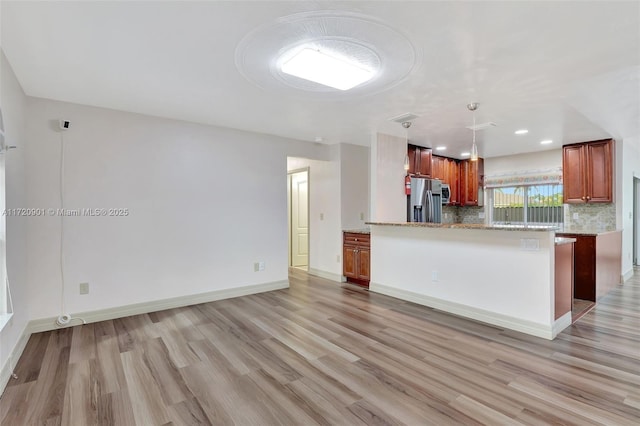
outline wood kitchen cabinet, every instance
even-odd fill
[[[361,233],[343,232],[343,274],[349,282],[368,287],[370,279],[370,235]]]
[[[433,155],[432,158],[432,164],[431,177],[434,179],[438,179],[443,182],[448,183],[447,178],[448,180],[447,171],[447,158]]]
[[[409,169],[408,174],[421,177],[431,177],[432,163],[432,149],[413,145],[408,145]]]
[[[479,158],[475,161],[468,160],[463,160],[459,163],[460,167],[460,187],[459,194],[460,198],[459,203],[460,206],[483,206],[484,196],[483,190],[484,170],[484,162],[482,158]]]
[[[460,201],[459,192],[459,162],[453,159],[447,158],[447,162],[445,170],[447,177],[444,181],[450,185],[450,201],[449,205],[459,205]]]
[[[449,205],[457,205],[459,202],[459,168],[457,160],[450,158],[433,155],[432,158],[432,164],[431,177],[440,180],[444,183],[449,184],[450,188],[450,201]]]
[[[609,139],[598,141],[567,145],[563,146],[563,197],[565,203],[611,203],[613,199],[613,163],[614,141]]]
[[[576,239],[574,251],[574,298],[587,301],[596,302],[614,288],[620,281],[620,274],[622,262],[622,231],[613,231],[594,234],[563,232],[557,232],[556,236]]]

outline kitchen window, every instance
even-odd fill
[[[542,226],[562,224],[564,219],[563,200],[563,189],[562,184],[541,184],[539,185],[529,185],[509,186],[492,188],[491,223],[497,225],[538,225]]]

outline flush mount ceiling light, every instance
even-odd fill
[[[282,72],[307,80],[341,90],[348,90],[361,84],[369,80],[374,76],[374,72],[359,64],[353,59],[341,57],[332,53],[309,48],[304,48],[296,53],[291,57],[281,64],[281,68]]]
[[[545,145],[553,143],[553,141],[551,140],[542,140],[540,143],[540,144]]]
[[[475,112],[477,109],[479,105],[478,103],[471,103],[467,105],[467,107],[473,114],[473,137],[470,160],[473,161],[477,161],[478,159],[478,151],[476,143],[476,123]]]
[[[446,150],[446,146],[437,146],[435,149],[438,151],[442,151]]]
[[[407,37],[379,18],[345,10],[317,10],[280,17],[254,29],[239,42],[235,52],[235,64],[239,72],[249,81],[262,89],[288,96],[329,101],[336,101],[357,96],[368,96],[391,88],[404,81],[421,61],[421,57]],[[314,73],[322,70],[319,65],[316,70],[312,66],[296,63],[301,59],[314,55],[313,50],[325,55],[313,60],[338,60],[338,66],[352,69],[346,73],[338,71],[340,80],[356,72],[367,77],[351,83],[326,81],[327,73],[323,65],[321,77],[312,77],[290,68],[310,68]]]
[[[469,156],[470,154],[470,152],[462,152],[460,155],[464,157]]]
[[[527,129],[521,129],[519,130],[518,130],[514,132],[517,135],[521,135],[529,133]]]

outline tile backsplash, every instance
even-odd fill
[[[614,203],[606,204],[599,204],[564,204],[564,226],[577,231],[585,230],[606,231],[616,230],[616,208]],[[481,224],[485,223],[485,219],[480,217],[480,213],[485,213],[485,207],[465,207],[443,206],[442,211],[442,223],[449,223]]]
[[[614,203],[604,204],[565,204],[564,213],[564,220],[565,226],[577,231],[582,230],[610,231],[616,229],[616,208]]]

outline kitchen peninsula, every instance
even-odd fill
[[[370,290],[487,323],[541,337],[551,339],[571,323],[570,307],[564,312],[555,313],[555,244],[572,243],[576,240],[556,240],[554,229],[527,227],[494,227],[482,225],[413,223],[391,223],[371,222],[371,275]],[[570,288],[564,285],[565,292],[564,299],[571,297]]]

